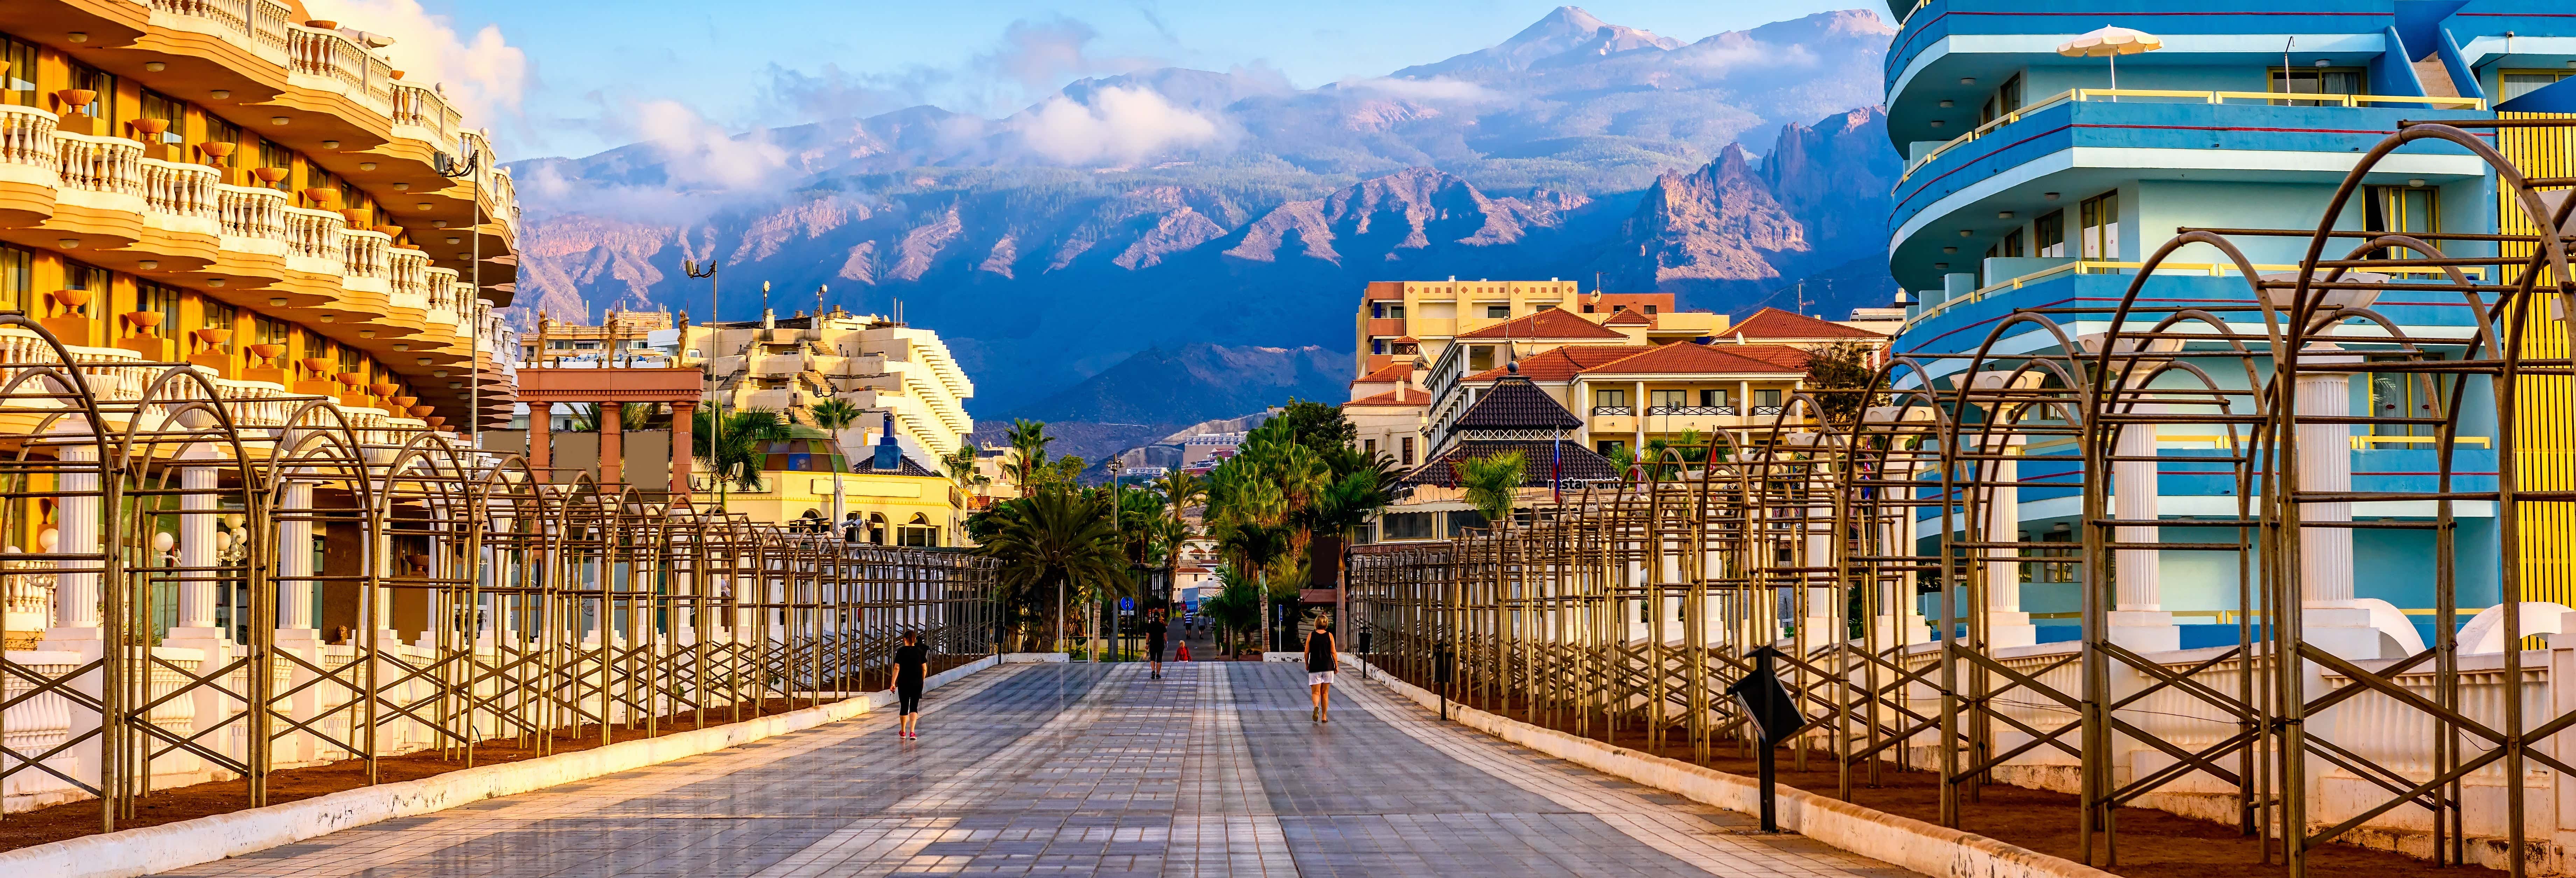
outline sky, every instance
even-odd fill
[[[305,0],[312,14],[397,38],[388,54],[415,79],[447,83],[450,95],[492,132],[506,159],[584,155],[684,128],[713,134],[930,103],[961,112],[1004,116],[1076,78],[1170,65],[1277,76],[1301,88],[1387,72],[1499,43],[1555,8],[1548,0],[1375,0],[1044,2],[1021,0],[786,0],[682,3],[671,0]],[[1776,0],[1760,4],[1703,0],[1603,0],[1583,6],[1603,20],[1687,41],[1836,8],[1877,7],[1848,0]]]

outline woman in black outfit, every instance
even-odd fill
[[[1337,660],[1335,641],[1331,629],[1331,617],[1325,616],[1318,619],[1305,644],[1306,664],[1314,706],[1313,722],[1329,723],[1327,706],[1330,686],[1334,682]]]
[[[1147,637],[1147,643],[1151,664],[1151,677],[1158,680],[1162,672],[1161,666],[1168,625],[1164,620],[1164,610],[1157,608],[1149,612],[1143,627]]]
[[[927,674],[928,649],[920,644],[918,632],[907,631],[903,636],[903,645],[894,652],[895,682],[893,689],[898,696],[899,710],[899,739],[917,740],[917,716]]]

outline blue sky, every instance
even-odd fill
[[[418,0],[418,10],[440,18],[468,44],[494,27],[501,42],[525,54],[524,70],[489,89],[517,112],[495,107],[491,126],[512,156],[581,155],[637,139],[632,119],[642,104],[670,101],[727,130],[798,122],[825,110],[883,108],[925,100],[961,111],[999,115],[1078,76],[1157,66],[1270,71],[1303,88],[1435,60],[1500,42],[1556,7],[1546,0],[1341,0],[1045,3],[1017,0],[678,2],[667,0]],[[1685,40],[1863,3],[1791,0],[1755,4],[1685,0],[1605,0],[1582,5],[1604,20]],[[337,0],[351,7],[409,6],[415,0]],[[370,28],[370,20],[350,8],[348,26]]]

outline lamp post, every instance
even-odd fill
[[[1123,502],[1121,478],[1124,470],[1123,460],[1113,454],[1106,464],[1107,471],[1112,475],[1111,508],[1113,531],[1116,535],[1122,560],[1126,558],[1128,543],[1123,532]],[[1105,625],[1096,625],[1095,630],[1115,623],[1113,614],[1107,613],[1104,606]],[[1122,574],[1133,583],[1133,569],[1122,570]],[[1104,594],[1103,601],[1104,605],[1107,598]]]
[[[483,286],[480,281],[480,174],[482,155],[464,134],[459,133],[460,152],[466,155],[461,161],[443,152],[434,155],[434,170],[442,176],[451,179],[468,179],[470,186],[468,235],[471,240],[469,270],[472,293],[462,307],[469,327],[470,367],[467,380],[469,408],[466,428],[470,447],[480,449],[479,433],[481,416],[479,402],[481,363],[480,339],[483,320],[481,309]]]
[[[684,260],[684,273],[691,278],[704,278],[710,281],[710,309],[711,339],[710,350],[714,349],[713,340],[720,339],[720,287],[718,277],[719,261],[711,258],[702,266],[694,259]],[[723,467],[721,437],[724,416],[723,405],[724,395],[718,392],[712,408],[709,442],[712,468],[718,485],[719,509],[725,508],[725,487],[728,479]],[[686,352],[685,337],[681,341],[681,352]],[[679,453],[693,453],[693,449],[675,451]]]

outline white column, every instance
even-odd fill
[[[1990,648],[2034,645],[2036,641],[2036,630],[2019,606],[2020,555],[2014,548],[1989,548],[1985,582],[1987,597],[1985,610]],[[2000,459],[1988,463],[1991,485],[1984,524],[1985,542],[2009,542],[2019,540],[2018,455],[2024,440],[2012,435],[1993,448],[2002,455]]]
[[[2154,652],[2179,649],[2179,629],[2175,627],[2171,613],[2162,610],[2160,602],[2160,551],[2149,549],[2122,549],[2114,551],[2115,605],[2108,618],[2110,640],[2133,651]],[[2158,464],[2150,459],[2113,461],[2113,517],[2126,521],[2150,520],[2158,518]],[[2124,424],[2114,447],[2115,457],[2153,457],[2156,453],[2156,424]],[[2114,539],[2121,543],[2145,544],[2158,542],[2161,528],[2152,526],[2122,526],[2115,529]],[[2129,411],[2141,415],[2161,413],[2165,408],[2159,403],[2135,403]]]
[[[212,492],[216,488],[217,474],[213,466],[187,466],[180,470],[181,487],[189,492],[182,496],[178,539],[179,565],[184,568],[202,568],[217,565],[217,499]],[[183,629],[210,629],[209,637],[221,637],[222,631],[214,629],[217,585],[207,572],[187,573],[180,586],[177,625]],[[183,636],[175,630],[170,634],[174,639]]]
[[[55,602],[54,625],[45,632],[43,649],[78,649],[93,657],[103,648],[99,560],[68,561],[64,566],[86,572],[67,572],[58,576]],[[102,552],[100,524],[101,498],[92,492],[85,496],[64,496],[57,507],[57,540],[52,552],[64,554],[98,554]],[[57,447],[65,469],[57,484],[67,494],[98,491],[101,485],[97,472],[85,470],[100,459],[95,445],[77,441]]]
[[[1638,380],[1634,385],[1635,394],[1631,400],[1632,418],[1635,426],[1633,452],[1640,464],[1646,463],[1646,418],[1647,406],[1646,383]]]
[[[2300,503],[2300,590],[2303,600],[2303,639],[2338,656],[2354,659],[2383,658],[2382,636],[2372,622],[2370,608],[2354,600],[2352,532],[2349,528],[2304,526],[2319,523],[2352,521],[2349,502]],[[2343,493],[2351,488],[2351,425],[2302,421],[2296,426],[2298,491]],[[2295,411],[2301,417],[2343,417],[2350,413],[2350,374],[2341,372],[2302,373],[2297,376]],[[2301,353],[2303,364],[2359,364],[2359,359],[2330,344],[2318,344]]]
[[[313,489],[309,481],[295,480],[287,483],[281,493],[280,513],[291,518],[277,523],[279,586],[277,621],[280,640],[315,641],[317,621],[311,577],[315,574],[313,549],[314,525],[309,519]]]

